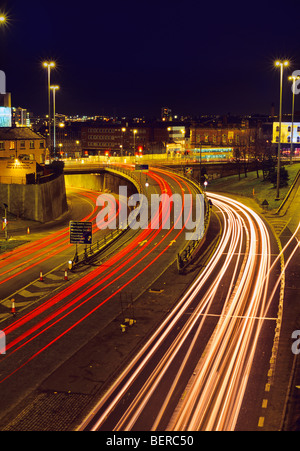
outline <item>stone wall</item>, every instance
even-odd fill
[[[65,174],[65,182],[67,187],[71,187],[82,188],[100,192],[99,194],[103,192],[110,192],[118,194],[119,190],[119,186],[127,186],[128,190],[128,196],[132,195],[137,191],[135,186],[128,180],[124,177],[120,176],[117,174],[102,171],[104,172],[97,174]]]
[[[62,175],[54,180],[44,184],[38,185],[0,184],[0,204],[6,203],[8,206],[8,211],[20,218],[34,220],[43,223],[51,221],[56,219],[66,212],[68,208],[66,194],[64,176]]]

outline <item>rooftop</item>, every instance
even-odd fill
[[[40,134],[35,132],[29,128],[25,127],[0,127],[0,140],[19,140],[46,139]]]

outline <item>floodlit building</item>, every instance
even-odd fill
[[[293,144],[293,150],[294,156],[300,156],[300,122],[293,122],[293,133],[292,130],[292,122],[281,122],[281,145],[282,153],[286,155],[290,153],[291,143]],[[274,144],[279,143],[279,122],[273,122],[273,134],[272,143]]]
[[[32,131],[31,129],[23,127],[2,127],[0,130],[0,159],[7,159],[16,160],[14,159],[35,161],[40,164],[43,164],[45,160],[45,155],[46,145],[45,138],[41,135]]]

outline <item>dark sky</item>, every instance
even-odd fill
[[[46,71],[42,66],[43,59],[55,59],[58,68],[52,72],[52,82],[61,85],[57,98],[57,111],[66,114],[108,114],[146,116],[159,116],[161,107],[167,106],[180,115],[269,113],[273,101],[277,111],[279,98],[279,70],[274,68],[274,60],[278,58],[289,58],[293,64],[286,74],[300,68],[300,55],[298,23],[299,19],[298,1],[294,0],[285,3],[278,1],[231,1],[222,3],[218,1],[134,0],[112,1],[93,0],[79,1],[10,0],[0,2],[0,9],[9,12],[9,25],[0,30],[0,68],[7,74],[7,91],[11,92],[13,106],[20,106],[39,114],[47,113],[47,84]],[[289,112],[291,100],[290,88],[286,81],[284,92],[284,111]]]

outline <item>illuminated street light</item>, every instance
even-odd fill
[[[137,129],[133,130],[134,142],[134,155],[135,153],[135,135],[137,134],[137,130],[135,130]]]
[[[56,110],[55,112],[56,104],[56,90],[60,89],[59,88],[59,86],[55,85],[57,86],[51,86],[50,88],[52,89],[53,95],[53,115],[54,121],[53,128],[54,126],[53,135],[53,150],[54,158],[56,155]]]
[[[279,117],[279,131],[278,152],[278,157],[277,178],[277,187],[276,200],[280,199],[280,176],[281,154],[281,133],[282,111],[282,91],[283,73],[283,69],[289,65],[289,63],[286,59],[285,61],[276,61],[275,64],[276,67],[280,67],[280,96]]]
[[[55,62],[51,61],[47,61],[43,62],[43,67],[46,68],[47,68],[48,72],[48,129],[49,135],[48,146],[50,154],[50,158],[51,156],[51,91],[50,87],[51,69],[55,68]]]
[[[120,145],[121,151],[121,157],[123,157],[124,141],[124,133],[126,132],[126,128],[124,127],[121,129],[122,133],[122,144]]]
[[[290,156],[290,164],[293,164],[293,141],[294,123],[294,106],[295,88],[295,84],[296,80],[299,80],[300,78],[299,76],[291,75],[293,76],[289,76],[288,79],[289,80],[293,82],[292,95],[292,114],[291,137]]]
[[[5,14],[1,14],[0,17],[0,24],[5,24],[7,21],[7,16]]]

